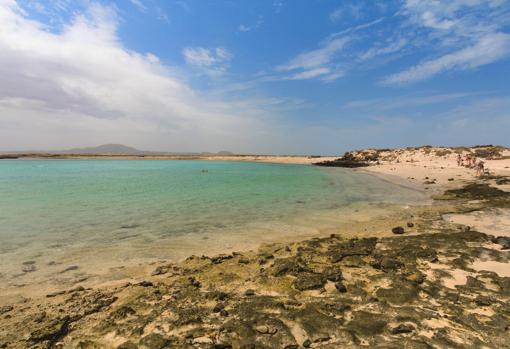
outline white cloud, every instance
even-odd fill
[[[346,45],[349,41],[349,39],[345,37],[334,37],[328,39],[322,46],[321,48],[301,53],[287,63],[276,67],[276,71],[287,72],[292,72],[292,74],[285,79],[294,80],[310,79],[312,78],[321,77],[326,80],[331,81],[343,76],[339,73],[340,69],[334,69],[331,64],[336,54],[338,54]],[[330,75],[326,76],[329,72],[334,72]]]
[[[429,58],[414,66],[387,77],[383,80],[383,84],[401,84],[424,80],[444,72],[471,69],[496,62],[510,55],[509,35],[503,30],[507,25],[510,12],[507,2],[496,0],[452,0],[448,1],[428,0],[406,0],[400,14],[406,16],[408,20],[402,30],[417,33],[421,39],[419,49],[425,49],[429,51]]]
[[[371,59],[378,56],[398,52],[404,48],[408,44],[408,40],[404,38],[399,38],[394,41],[387,42],[386,45],[375,46],[360,54],[359,59],[363,61]]]
[[[317,77],[322,76],[329,73],[331,71],[327,68],[323,67],[318,67],[320,68],[315,68],[294,74],[287,79],[292,80],[300,80],[309,79]]]
[[[252,28],[243,24],[240,24],[238,28],[239,31],[242,32],[247,32],[251,30]]]
[[[352,18],[359,19],[363,16],[362,5],[358,4],[349,4],[347,5],[343,5],[339,7],[338,7],[331,12],[329,16],[330,21],[334,23],[339,21],[344,17],[348,18]]]
[[[329,74],[325,76],[323,76],[321,80],[325,82],[332,82],[344,76],[345,75],[345,71],[340,69],[336,69],[338,70],[333,71]]]
[[[200,47],[188,47],[183,49],[182,53],[187,63],[198,67],[211,76],[218,76],[224,74],[228,66],[227,64],[234,56],[226,49],[222,47],[218,47],[211,49]]]
[[[346,75],[345,67],[346,63],[339,63],[341,55],[349,43],[355,41],[356,37],[353,33],[375,26],[383,21],[385,17],[382,17],[372,21],[348,28],[340,32],[333,33],[320,43],[318,49],[302,52],[285,64],[280,65],[275,68],[277,72],[288,72],[292,73],[283,77],[273,77],[268,80],[301,80],[317,78],[325,82],[332,82]],[[367,53],[367,55],[375,56],[377,52]],[[388,50],[388,48],[379,48],[381,55],[383,50]]]
[[[254,24],[250,25],[240,24],[238,28],[239,31],[242,32],[248,32],[257,29],[263,25],[264,24],[264,20],[262,16],[259,16]]]
[[[450,53],[435,59],[425,61],[402,72],[387,77],[382,83],[388,85],[395,84],[401,84],[428,79],[433,76],[448,70],[460,70],[473,69],[496,61],[510,55],[510,35],[501,33],[497,33],[484,36],[475,44],[452,53]]]
[[[113,9],[92,3],[87,12],[78,14],[58,32],[48,31],[45,25],[27,17],[15,1],[1,0],[0,5],[0,53],[0,149],[46,149],[116,142],[149,149],[176,150],[198,150],[222,148],[237,150],[257,149],[257,143],[263,140],[267,145],[272,144],[266,130],[272,123],[266,119],[268,115],[257,103],[249,100],[225,100],[198,93],[177,77],[183,74],[164,64],[152,53],[143,54],[124,48],[117,35],[118,17]],[[220,46],[205,53],[195,50],[194,62],[214,67],[215,63],[228,61],[232,55]]]
[[[145,12],[147,9],[146,5],[144,4],[142,0],[129,0],[137,9],[143,12]]]
[[[344,48],[350,39],[343,37],[339,38],[336,38],[329,40],[320,48],[315,50],[304,52],[300,54],[294,58],[288,63],[280,66],[276,69],[281,70],[307,69],[314,68],[327,64],[332,60],[333,56],[343,48]]]
[[[272,5],[273,5],[274,11],[277,14],[281,12],[283,7],[285,6],[285,2],[282,0],[275,0]]]
[[[339,8],[337,8],[332,12],[330,13],[329,18],[331,22],[336,22],[340,20],[342,18],[344,11],[340,6]]]

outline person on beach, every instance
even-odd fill
[[[463,160],[463,166],[468,167],[469,167],[470,157],[469,155],[466,155]]]
[[[476,175],[480,177],[483,176],[485,171],[484,166],[484,162],[480,160],[476,166]]]

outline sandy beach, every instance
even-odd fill
[[[510,0],[244,1],[150,0],[0,0],[0,343],[0,349],[470,349],[510,349],[510,84]]]
[[[393,183],[422,190],[430,198],[421,205],[383,211],[376,217],[364,220],[361,213],[340,229],[315,237],[305,237],[268,242],[256,249],[231,249],[215,256],[192,256],[181,262],[161,261],[110,272],[100,283],[91,284],[77,279],[59,289],[37,291],[29,288],[23,293],[0,296],[0,347],[11,348],[171,348],[323,348],[381,346],[419,348],[436,347],[503,348],[509,342],[510,296],[510,238],[510,150],[501,148],[483,159],[487,173],[476,177],[476,170],[457,165],[457,155],[480,153],[480,148],[458,149],[424,147],[380,151],[370,150],[351,152],[350,157],[370,165],[351,170],[375,175]],[[205,159],[311,164],[336,158],[255,156],[214,156]]]

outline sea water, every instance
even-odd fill
[[[0,160],[0,277],[23,276],[23,263],[34,263],[38,265],[32,276],[44,269],[40,265],[77,264],[82,268],[98,268],[156,259],[179,259],[193,253],[205,253],[256,245],[267,240],[276,240],[280,237],[306,236],[318,232],[325,221],[330,228],[343,221],[341,212],[364,204],[417,202],[424,198],[418,191],[392,184],[373,176],[346,169],[328,168],[300,165],[224,161],[178,160]]]

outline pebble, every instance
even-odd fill
[[[250,260],[248,258],[242,257],[238,260],[239,265],[240,264],[249,264],[250,262]]]
[[[80,268],[76,265],[72,265],[74,266],[70,266],[61,271],[60,273],[64,273],[70,271],[76,270]]]
[[[215,313],[218,313],[225,308],[225,305],[222,303],[217,303],[213,309],[214,314]]]
[[[260,325],[255,327],[256,331],[262,334],[268,334],[272,335],[277,333],[278,331],[278,329],[274,327],[266,325]]]
[[[22,267],[22,271],[25,273],[33,272],[36,271],[36,266],[33,264],[27,264],[29,265],[25,265]]]
[[[391,333],[395,335],[396,334],[410,333],[414,331],[415,328],[413,326],[405,324],[399,324],[399,325],[391,329]]]
[[[142,287],[151,287],[155,285],[152,282],[148,281],[141,281],[141,282],[136,285],[138,285]]]
[[[345,286],[342,282],[338,282],[336,283],[335,284],[335,288],[339,291],[337,292],[343,293],[347,292],[347,290]]]
[[[0,315],[2,315],[13,310],[14,309],[13,306],[3,306],[1,307],[0,308]]]
[[[403,227],[397,226],[399,227],[396,227],[392,228],[392,233],[397,234],[404,234],[405,231]]]

